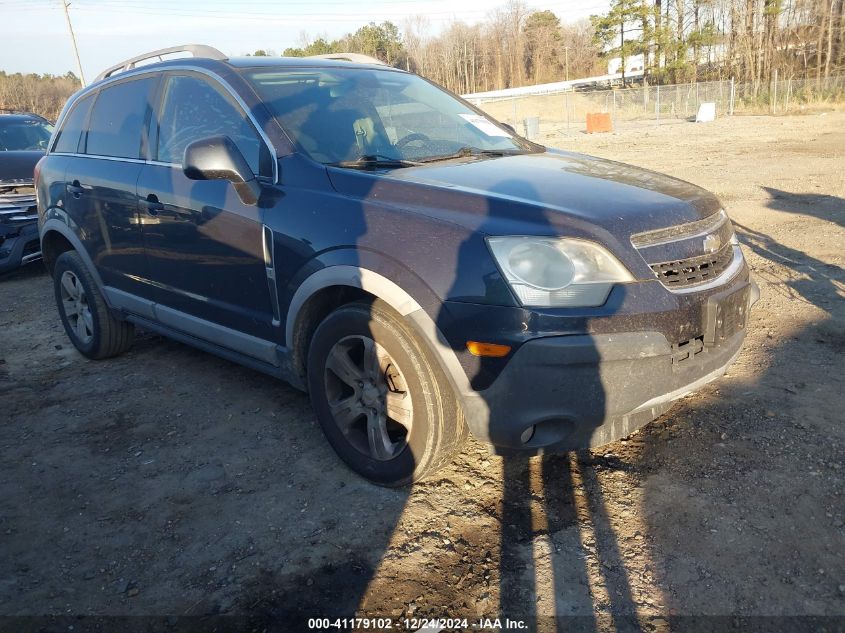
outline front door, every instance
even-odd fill
[[[230,182],[222,180],[199,181],[187,179],[181,167],[185,147],[191,142],[212,136],[224,135],[233,140],[257,175],[269,166],[269,150],[238,104],[223,88],[204,76],[187,73],[166,76],[157,124],[151,135],[152,161],[143,167],[138,182],[142,232],[155,301],[162,306],[205,322],[209,322],[266,340],[274,340],[279,336],[275,328],[264,259],[262,213],[258,205],[244,203]]]

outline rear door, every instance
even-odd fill
[[[191,142],[212,136],[227,135],[237,146],[255,173],[269,185],[272,173],[271,152],[236,99],[218,82],[201,74],[186,71],[165,75],[156,120],[150,134],[152,161],[143,168],[137,185],[142,208],[142,230],[149,268],[149,275],[154,287],[159,318],[170,317],[169,324],[204,337],[203,333],[211,331],[197,319],[266,340],[276,338],[264,256],[262,212],[257,204],[245,204],[230,182],[222,180],[197,181],[188,179],[182,171],[182,160],[185,148]]]
[[[152,112],[152,103],[158,79],[150,76],[126,79],[103,88],[97,93],[86,127],[79,142],[79,151],[70,156],[65,174],[67,209],[88,252],[98,269],[105,285],[130,293],[144,295],[146,267],[139,221],[136,187],[144,162],[146,131]]]

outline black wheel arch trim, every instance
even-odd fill
[[[84,246],[79,238],[71,228],[57,217],[51,217],[42,224],[39,229],[39,235],[42,253],[44,252],[44,241],[46,236],[51,232],[55,232],[59,234],[67,240],[78,254],[97,285],[98,288],[105,298],[104,285],[97,269]],[[109,305],[110,308],[114,307]]]
[[[416,333],[423,339],[439,363],[450,383],[471,429],[482,438],[486,436],[486,426],[489,412],[468,396],[474,392],[467,375],[455,353],[431,316],[407,290],[377,270],[348,264],[326,266],[312,273],[299,284],[289,304],[285,321],[285,345],[289,351],[296,345],[297,316],[310,298],[323,289],[335,286],[345,286],[362,290],[382,300],[405,319]]]

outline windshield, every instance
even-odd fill
[[[3,121],[0,117],[0,151],[45,150],[53,130],[53,126],[40,120],[32,119],[16,119]]]
[[[462,102],[418,76],[404,73],[356,68],[300,68],[287,70],[249,69],[244,73],[280,124],[306,154],[323,164],[341,163],[367,157],[373,160],[417,161],[473,152],[505,153],[530,151],[530,146],[494,121],[475,112]]]

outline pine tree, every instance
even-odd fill
[[[643,24],[648,24],[649,17],[649,10],[641,0],[612,0],[609,12],[602,16],[592,16],[591,20],[594,26],[596,42],[604,47],[606,56],[620,56],[622,63],[622,76],[623,86],[626,82],[626,60],[634,55],[646,53],[648,46],[647,38],[648,34],[644,32]]]

